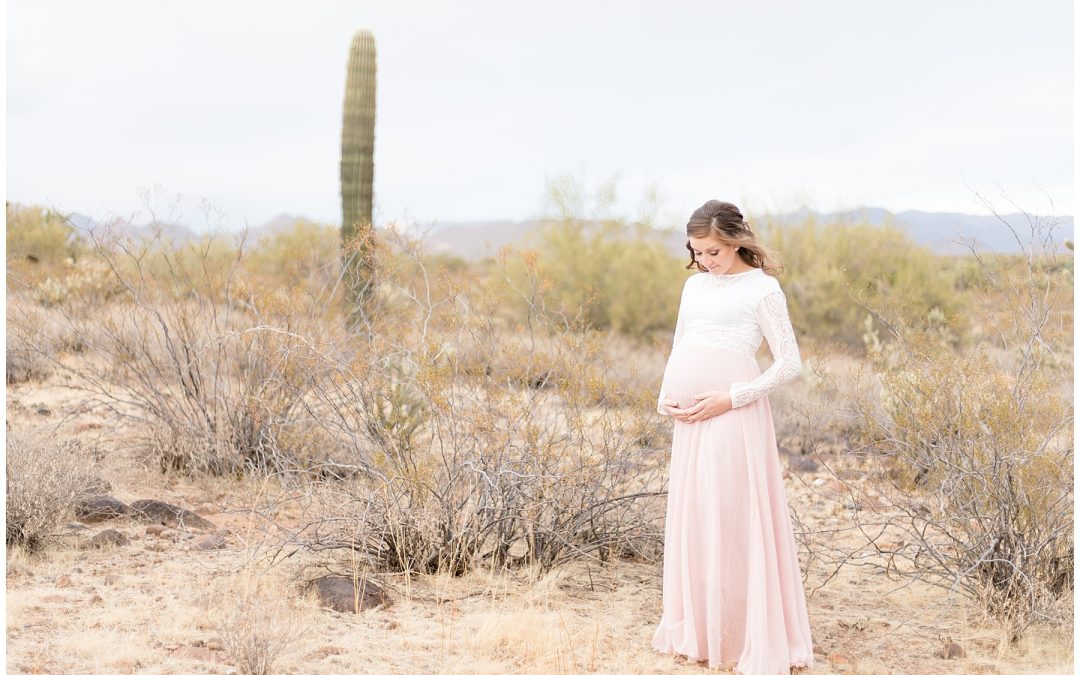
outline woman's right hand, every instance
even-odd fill
[[[676,416],[682,414],[683,410],[682,408],[678,407],[678,402],[670,398],[665,398],[662,402],[665,412],[670,416]]]

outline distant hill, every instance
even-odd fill
[[[956,213],[940,213],[909,210],[894,214],[883,208],[863,208],[838,212],[822,213],[808,209],[772,216],[779,223],[798,223],[811,214],[820,222],[866,222],[877,226],[891,221],[910,234],[915,241],[928,246],[937,253],[949,255],[966,254],[970,250],[959,240],[974,240],[977,250],[991,252],[1018,252],[1022,249],[1013,234],[997,217]],[[454,254],[468,260],[478,260],[492,253],[505,244],[520,244],[526,235],[543,221],[486,221],[481,222],[443,222],[432,225],[427,239],[429,249]],[[1027,217],[1020,212],[1001,216],[1015,228],[1023,241],[1029,242],[1031,232]],[[1061,248],[1066,239],[1073,240],[1073,217],[1061,216],[1054,231],[1054,240]],[[681,256],[685,253],[685,231],[669,229],[666,239],[671,251]]]
[[[812,215],[820,222],[866,222],[877,226],[891,221],[909,233],[913,239],[941,254],[965,254],[970,250],[959,241],[974,241],[978,250],[990,252],[1018,252],[1022,249],[1011,231],[996,216],[910,210],[894,213],[882,208],[866,207],[844,211],[823,213],[808,209],[770,216],[773,220],[783,223],[797,223]],[[488,220],[478,221],[437,222],[413,227],[414,233],[426,233],[427,251],[451,254],[472,261],[494,256],[502,245],[522,245],[528,233],[536,229],[543,221]],[[183,224],[135,225],[125,224],[115,225],[119,230],[136,237],[151,237],[158,227],[163,235],[178,241],[194,240],[198,236]],[[248,231],[248,242],[289,229],[305,217],[281,214]],[[1073,216],[1058,216],[1053,239],[1062,248],[1065,240],[1074,240]],[[1031,231],[1027,216],[1021,212],[1000,216],[1015,228],[1022,241],[1029,242]],[[671,251],[680,256],[685,253],[685,233],[674,228],[665,234]],[[81,214],[74,214],[70,220],[81,232],[102,231],[105,226]]]

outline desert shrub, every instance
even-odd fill
[[[98,310],[113,298],[122,294],[123,290],[120,284],[116,282],[106,264],[92,256],[84,255],[78,262],[69,264],[63,273],[55,276],[50,275],[33,286],[34,296],[43,307],[65,305],[78,311],[91,312]]]
[[[55,307],[56,323],[66,332],[81,336],[97,358],[78,362],[56,361],[54,366],[73,376],[75,384],[117,413],[138,420],[140,436],[149,456],[165,471],[218,474],[272,470],[284,461],[278,441],[281,428],[289,422],[297,391],[303,391],[310,375],[306,368],[324,327],[325,308],[314,304],[300,291],[260,287],[245,279],[240,268],[244,249],[208,240],[201,245],[175,245],[159,240],[96,247],[93,254],[105,263],[113,282],[123,289],[121,304],[90,315],[66,304]]]
[[[263,574],[248,570],[245,574],[230,575],[225,583],[216,584],[203,595],[202,602],[210,615],[211,621],[226,652],[233,658],[238,672],[244,675],[269,675],[280,671],[281,658],[297,647],[298,642],[307,633],[301,608],[294,605],[293,599]]]
[[[6,541],[8,546],[20,546],[29,551],[36,551],[46,546],[49,538],[72,514],[78,501],[98,494],[101,488],[100,478],[87,467],[87,460],[79,443],[73,440],[61,441],[45,429],[26,429],[8,427],[6,441]]]
[[[765,216],[758,220],[762,225],[760,231],[765,243],[779,252],[786,267],[782,277],[793,323],[801,332],[818,341],[842,344],[856,351],[863,350],[862,325],[866,313],[861,307],[867,303],[895,303],[894,310],[912,324],[925,319],[936,307],[959,340],[966,332],[966,320],[954,288],[953,278],[934,252],[916,243],[897,226],[853,222],[819,223],[811,216],[794,225],[779,224]]]
[[[628,390],[617,378],[618,369],[602,358],[606,334],[583,329],[551,311],[535,274],[522,290],[531,310],[525,319],[516,323],[499,310],[504,292],[485,277],[442,279],[427,274],[417,243],[406,247],[413,265],[401,267],[391,281],[406,300],[377,326],[368,342],[348,353],[324,352],[332,376],[317,382],[307,398],[312,417],[351,449],[346,465],[337,467],[348,478],[312,487],[313,509],[305,520],[303,540],[290,536],[287,543],[317,550],[346,550],[378,569],[462,573],[482,563],[549,569],[581,555],[604,561],[622,555],[655,553],[662,536],[645,507],[660,485],[661,454],[654,445],[656,419],[648,414],[655,391]]]
[[[556,213],[530,235],[532,240],[524,243],[529,255],[511,258],[505,277],[513,287],[521,288],[530,274],[537,274],[544,292],[545,310],[564,317],[567,322],[593,330],[610,331],[642,339],[659,331],[671,331],[676,318],[680,293],[687,271],[683,262],[668,252],[664,241],[665,233],[655,228],[649,217],[634,220],[608,215],[614,185],[602,186],[590,213],[580,184],[564,179],[549,186]],[[505,296],[508,306],[517,308],[519,317],[528,313],[527,304],[522,302],[519,293],[511,289]]]
[[[910,321],[891,306],[864,326],[878,400],[863,396],[852,405],[863,425],[854,454],[865,460],[868,482],[846,481],[859,531],[868,536],[866,549],[885,558],[865,557],[866,551],[847,552],[848,558],[964,593],[1000,623],[1014,642],[1034,621],[1070,622],[1061,609],[1073,591],[1073,426],[1071,334],[1072,271],[1053,262],[1052,250],[1016,258],[1001,267],[979,258],[987,298],[994,298],[994,340],[958,350],[941,320]],[[882,340],[875,325],[886,325],[892,340]]]
[[[287,288],[309,287],[321,289],[331,286],[339,272],[341,251],[341,236],[339,227],[303,220],[299,220],[286,229],[263,237],[248,246],[249,251],[245,258],[245,267],[251,276],[274,287]]]
[[[46,311],[34,304],[27,302],[14,294],[9,296],[6,306],[6,382],[10,384],[44,380],[51,370],[51,360],[56,347],[50,336]]]
[[[20,261],[37,263],[47,267],[60,266],[65,260],[78,257],[79,246],[75,231],[64,216],[50,209],[36,206],[23,206],[6,202],[6,253],[9,266]]]

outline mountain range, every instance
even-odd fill
[[[769,219],[781,224],[801,222],[812,215],[819,223],[859,222],[880,225],[891,222],[905,231],[916,241],[941,254],[956,255],[970,252],[964,241],[974,242],[978,251],[1012,253],[1022,251],[1020,241],[1030,246],[1033,219],[1050,222],[1050,218],[1030,216],[1019,212],[997,216],[911,210],[894,213],[882,208],[863,207],[858,209],[823,213],[808,209],[770,215]],[[523,245],[529,233],[537,229],[544,221],[487,220],[483,221],[440,221],[409,229],[415,234],[424,234],[429,251],[455,255],[471,262],[494,254],[502,245]],[[163,235],[178,241],[193,240],[200,235],[183,224],[139,225],[120,223],[111,226],[129,235],[140,237],[151,236],[159,228]],[[248,230],[248,242],[286,230],[305,218],[285,213]],[[1053,220],[1052,239],[1062,249],[1066,240],[1073,241],[1073,216],[1058,216]],[[685,253],[685,233],[680,229],[664,230],[664,239],[672,252],[680,256]],[[74,213],[69,220],[77,230],[86,233],[100,231],[105,226],[84,215]],[[1012,226],[1019,238],[1006,226],[1005,222]]]

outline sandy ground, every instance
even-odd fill
[[[294,597],[295,559],[267,568],[250,508],[260,486],[223,480],[183,481],[144,468],[102,416],[78,411],[82,394],[59,387],[30,383],[8,387],[8,423],[14,426],[52,424],[63,418],[62,434],[81,436],[116,497],[124,501],[151,498],[198,510],[217,525],[230,528],[226,549],[193,551],[188,533],[148,534],[147,526],[127,519],[92,525],[32,559],[18,551],[9,551],[7,569],[7,665],[12,673],[238,673],[237,657],[223,646],[223,632],[274,635],[283,650],[274,673],[667,673],[710,672],[700,664],[684,664],[652,650],[649,641],[661,611],[661,562],[621,561],[606,567],[580,562],[540,579],[475,572],[459,579],[445,576],[380,577],[396,590],[394,604],[352,615],[319,608],[312,598]],[[1072,631],[1035,628],[1017,645],[1001,645],[1000,632],[961,599],[932,588],[907,586],[863,570],[847,568],[821,588],[830,571],[811,564],[806,585],[816,660],[813,673],[1072,673]],[[816,526],[835,525],[845,514],[807,486],[816,475],[786,473],[789,502],[806,522]],[[73,544],[105,528],[116,528],[132,538],[130,545],[100,550],[78,550]],[[933,655],[947,639],[961,645],[967,656],[949,662]],[[232,613],[239,590],[255,588],[255,602],[238,615]]]

